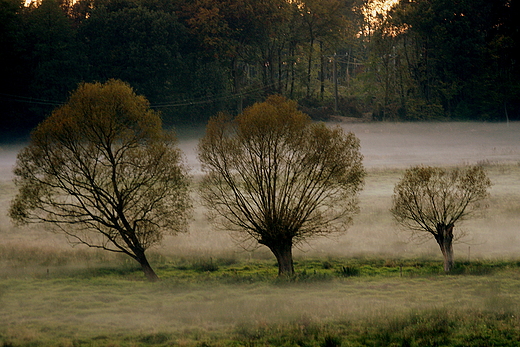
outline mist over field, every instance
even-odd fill
[[[477,122],[407,123],[376,122],[372,123],[329,123],[329,125],[342,127],[346,132],[351,131],[361,140],[361,151],[364,156],[364,165],[368,168],[402,168],[417,164],[432,165],[448,165],[473,164],[486,161],[497,163],[517,163],[520,159],[520,122],[500,123],[485,123]],[[179,142],[179,146],[185,154],[194,175],[200,173],[200,166],[196,154],[196,147],[199,139],[204,133],[204,126],[185,126],[175,128]],[[16,159],[17,152],[23,147],[22,143],[10,144],[2,143],[0,139],[0,180],[5,181],[12,177],[12,168]]]
[[[496,162],[518,162],[520,158],[520,122],[500,123],[465,122],[447,122],[407,123],[376,122],[372,123],[328,123],[332,126],[341,126],[346,132],[351,131],[361,140],[361,151],[364,156],[364,164],[366,168],[405,168],[411,165],[449,165],[474,164],[485,161]],[[200,166],[196,157],[196,149],[198,138],[204,135],[204,127],[185,127],[175,129],[180,140],[179,145],[186,155],[190,166],[195,174],[200,172]]]
[[[354,223],[346,234],[314,239],[300,247],[300,252],[296,251],[296,256],[357,256],[371,254],[394,257],[425,256],[441,257],[437,244],[432,240],[423,243],[409,242],[410,233],[400,230],[393,221],[389,212],[394,185],[401,178],[402,170],[412,165],[453,166],[469,164],[485,164],[494,184],[491,190],[490,207],[482,218],[469,220],[460,226],[468,235],[461,243],[454,245],[456,258],[481,257],[520,257],[520,239],[516,236],[518,232],[520,203],[520,122],[504,123],[449,122],[445,123],[330,123],[331,126],[341,126],[346,132],[351,131],[360,139],[364,163],[368,171],[365,186],[360,196],[360,214],[354,217]],[[164,250],[170,252],[190,252],[194,250],[206,257],[219,251],[240,252],[229,236],[207,224],[203,210],[197,208],[190,235],[178,236],[170,243],[163,245]],[[187,156],[187,161],[195,177],[201,172],[196,156],[197,138],[203,135],[203,128],[192,128],[177,129],[181,148]],[[499,169],[496,164],[507,164],[508,168]],[[506,210],[500,205],[507,199]]]
[[[402,170],[412,165],[432,165],[449,166],[480,163],[485,165],[493,182],[489,207],[483,217],[473,219],[456,226],[467,232],[468,236],[455,245],[455,259],[466,259],[470,257],[520,257],[520,242],[518,230],[520,211],[520,122],[498,123],[449,122],[444,123],[331,123],[330,126],[340,126],[346,131],[352,131],[359,137],[365,166],[368,171],[365,186],[360,196],[360,213],[354,217],[354,223],[345,234],[310,240],[307,244],[300,245],[295,252],[296,257],[321,257],[336,256],[345,257],[369,255],[399,258],[423,256],[440,257],[438,247],[433,240],[420,243],[410,241],[408,232],[401,230],[393,221],[389,212],[394,185],[402,175]],[[233,236],[213,227],[206,218],[204,209],[195,201],[195,212],[189,233],[172,237],[168,236],[160,246],[152,250],[167,255],[205,258],[221,256],[234,257],[254,257],[271,258],[270,252],[262,248],[249,252],[235,242]],[[63,236],[42,231],[42,226],[14,228],[6,216],[8,203],[15,192],[11,182],[13,166],[22,144],[2,144],[0,148],[0,207],[0,232],[5,246],[11,242],[39,248],[48,244],[55,247],[70,249]],[[179,146],[184,153],[192,175],[196,182],[201,173],[196,154],[197,141],[204,133],[204,126],[187,126],[176,129],[179,140]]]

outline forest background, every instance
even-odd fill
[[[298,102],[303,110],[316,119],[329,119],[332,115],[381,120],[456,120],[503,121],[520,119],[520,38],[519,3],[508,0],[401,0],[386,12],[380,6],[385,1],[369,0],[195,0],[41,0],[27,4],[20,0],[0,0],[0,75],[1,132],[4,137],[25,134],[67,99],[80,82],[105,81],[111,78],[124,80],[150,100],[152,107],[161,111],[166,126],[188,123],[202,123],[221,110],[234,114],[271,94],[281,94]]]

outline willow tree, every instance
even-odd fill
[[[149,103],[144,97],[136,95],[128,84],[115,80],[104,83],[82,84],[70,97],[67,103],[57,109],[33,131],[29,145],[19,153],[15,169],[15,183],[19,190],[10,206],[10,216],[18,223],[43,222],[66,234],[70,241],[114,252],[124,253],[138,262],[149,280],[156,280],[157,276],[148,261],[144,251],[159,242],[165,232],[175,233],[186,230],[189,206],[188,181],[180,150],[175,146],[176,142],[172,133],[163,131],[160,116],[149,108]]]
[[[470,166],[462,169],[458,168],[452,170],[436,167],[429,167],[417,166],[406,170],[402,179],[396,185],[394,189],[393,204],[391,211],[397,222],[414,232],[432,234],[439,246],[444,258],[444,272],[450,272],[454,264],[453,249],[453,242],[462,235],[453,231],[455,224],[469,217],[482,207],[481,203],[488,195],[487,190],[492,184],[481,166]]]
[[[220,225],[268,247],[276,257],[280,275],[292,275],[294,271],[292,252],[293,246],[313,236],[344,230],[357,210],[357,195],[362,186],[365,173],[362,163],[359,141],[352,133],[345,134],[340,127],[330,129],[322,123],[313,123],[309,117],[298,110],[295,102],[287,100],[280,96],[272,96],[262,103],[256,103],[234,119],[221,115],[211,119],[208,123],[205,136],[200,140],[198,151],[205,176],[201,185],[201,197]]]

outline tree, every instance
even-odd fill
[[[81,79],[85,67],[79,54],[79,49],[72,24],[57,0],[42,0],[40,6],[24,8],[24,25],[21,31],[23,38],[24,59],[28,59],[28,65],[32,72],[32,77],[30,89],[32,94],[44,99],[65,101],[70,90],[74,88]],[[51,111],[42,112],[42,120],[44,114]]]
[[[394,189],[392,213],[397,222],[405,227],[417,232],[425,232],[433,235],[440,248],[444,258],[444,269],[446,273],[452,269],[454,262],[452,242],[461,236],[454,233],[454,227],[456,223],[465,219],[473,214],[481,207],[481,201],[488,196],[487,190],[491,186],[491,182],[481,166],[472,166],[462,169],[447,170],[443,168],[417,166],[406,170],[403,178],[396,185]]]
[[[66,234],[70,241],[105,250],[126,254],[138,262],[149,280],[154,280],[158,278],[148,261],[144,251],[159,242],[165,232],[175,233],[185,231],[190,204],[188,194],[188,178],[181,160],[181,151],[175,147],[175,139],[172,133],[163,131],[159,115],[150,109],[148,102],[144,97],[136,95],[129,85],[116,79],[104,83],[81,84],[65,105],[58,108],[33,131],[29,145],[20,152],[14,172],[16,176],[15,183],[19,190],[11,204],[10,215],[13,220],[20,223],[43,222]]]
[[[145,95],[152,103],[165,102],[171,101],[175,96],[184,92],[184,80],[188,78],[189,72],[185,67],[185,63],[181,54],[181,47],[184,43],[185,29],[178,21],[174,14],[158,10],[152,10],[131,1],[120,1],[107,4],[113,6],[99,6],[94,8],[79,30],[87,48],[87,55],[90,63],[91,79],[99,81],[105,81],[111,78],[122,79],[132,84],[138,93]]]
[[[508,118],[508,113],[515,117],[518,113],[518,78],[519,68],[512,62],[517,61],[519,25],[517,19],[518,5],[508,0],[463,0],[459,1],[439,0],[398,1],[394,8],[387,14],[387,18],[382,27],[392,28],[390,39],[395,42],[392,49],[408,73],[401,76],[406,80],[407,89],[402,98],[405,102],[406,110],[401,109],[399,116],[406,115],[406,119],[449,117],[463,119],[500,120]],[[378,50],[377,45],[386,46],[390,43],[383,39],[371,46]]]
[[[297,104],[280,96],[271,96],[265,102],[254,104],[233,120],[224,115],[212,118],[208,123],[205,136],[200,140],[198,151],[205,175],[201,187],[201,195],[206,205],[224,228],[240,232],[244,236],[268,247],[276,257],[280,275],[292,275],[294,271],[291,247],[311,237],[343,230],[352,221],[352,214],[357,211],[357,194],[362,186],[365,173],[360,152],[359,140],[351,133],[345,135],[341,128],[329,129],[322,123],[312,123],[308,116],[297,110]]]
[[[21,63],[23,55],[19,46],[20,40],[20,27],[22,27],[22,23],[19,13],[23,7],[22,1],[14,0],[0,0],[0,45],[2,49],[0,53],[0,93],[2,120],[0,127],[0,133],[3,137],[8,133],[12,134],[27,117],[19,117],[23,110],[19,104],[10,99],[7,95],[20,95],[22,91],[27,89],[27,85],[20,81],[26,81],[24,72],[27,70]]]
[[[306,79],[307,89],[307,98],[311,97],[312,88],[311,85],[311,77],[314,54],[314,46],[316,40],[321,40],[321,42],[329,40],[336,41],[342,36],[341,33],[347,25],[343,16],[345,3],[338,0],[307,0],[301,2],[300,8],[303,25],[306,29],[308,42],[307,67],[307,75]],[[323,60],[321,59],[323,65]]]
[[[14,130],[25,130],[35,127],[47,114],[51,112],[54,105],[65,101],[71,89],[76,87],[85,71],[82,56],[78,53],[79,47],[75,35],[75,31],[61,7],[59,2],[55,0],[44,0],[25,5],[25,1],[3,0],[0,3],[0,39],[2,46],[2,53],[0,53],[0,93],[6,93],[1,97],[8,102],[2,102],[3,117],[1,126],[10,132]]]
[[[244,101],[243,98],[244,88],[253,81],[247,81],[250,76],[249,68],[258,60],[257,55],[266,43],[272,39],[273,28],[277,27],[279,22],[283,21],[283,9],[287,4],[282,0],[201,0],[193,1],[184,1],[179,18],[183,19],[194,40],[202,49],[199,54],[218,62],[228,71],[231,90],[237,101],[238,112],[242,111]],[[271,63],[261,60],[260,69],[264,70],[262,64]],[[255,88],[257,93],[262,89]],[[271,88],[264,86],[267,91]]]

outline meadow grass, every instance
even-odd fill
[[[162,280],[156,283],[146,283],[141,270],[131,259],[106,252],[79,247],[71,248],[62,236],[43,231],[40,226],[21,228],[11,225],[5,214],[8,202],[14,193],[12,182],[0,182],[0,346],[371,346],[518,346],[520,341],[520,237],[517,232],[520,221],[520,166],[483,163],[493,182],[488,210],[482,217],[467,221],[462,228],[471,236],[467,242],[455,245],[456,267],[450,275],[443,274],[440,252],[434,241],[411,243],[407,232],[398,230],[388,211],[393,187],[402,173],[402,169],[370,169],[360,199],[360,213],[346,234],[313,240],[295,250],[296,275],[291,278],[278,278],[275,259],[265,248],[248,252],[241,250],[228,234],[213,230],[198,206],[189,234],[167,237],[161,246],[149,252],[150,260]]]
[[[292,278],[278,279],[276,266],[272,261],[213,259],[211,270],[200,267],[200,260],[189,262],[184,259],[163,259],[157,268],[162,281],[155,283],[146,282],[139,268],[124,264],[77,269],[57,267],[41,276],[4,278],[0,283],[0,342],[5,346],[263,346],[480,346],[492,345],[513,346],[519,343],[520,261],[478,261],[459,264],[455,274],[442,274],[442,265],[435,259],[400,260],[377,258],[335,259],[301,259],[297,261],[298,273]],[[359,270],[346,276],[343,267]]]

